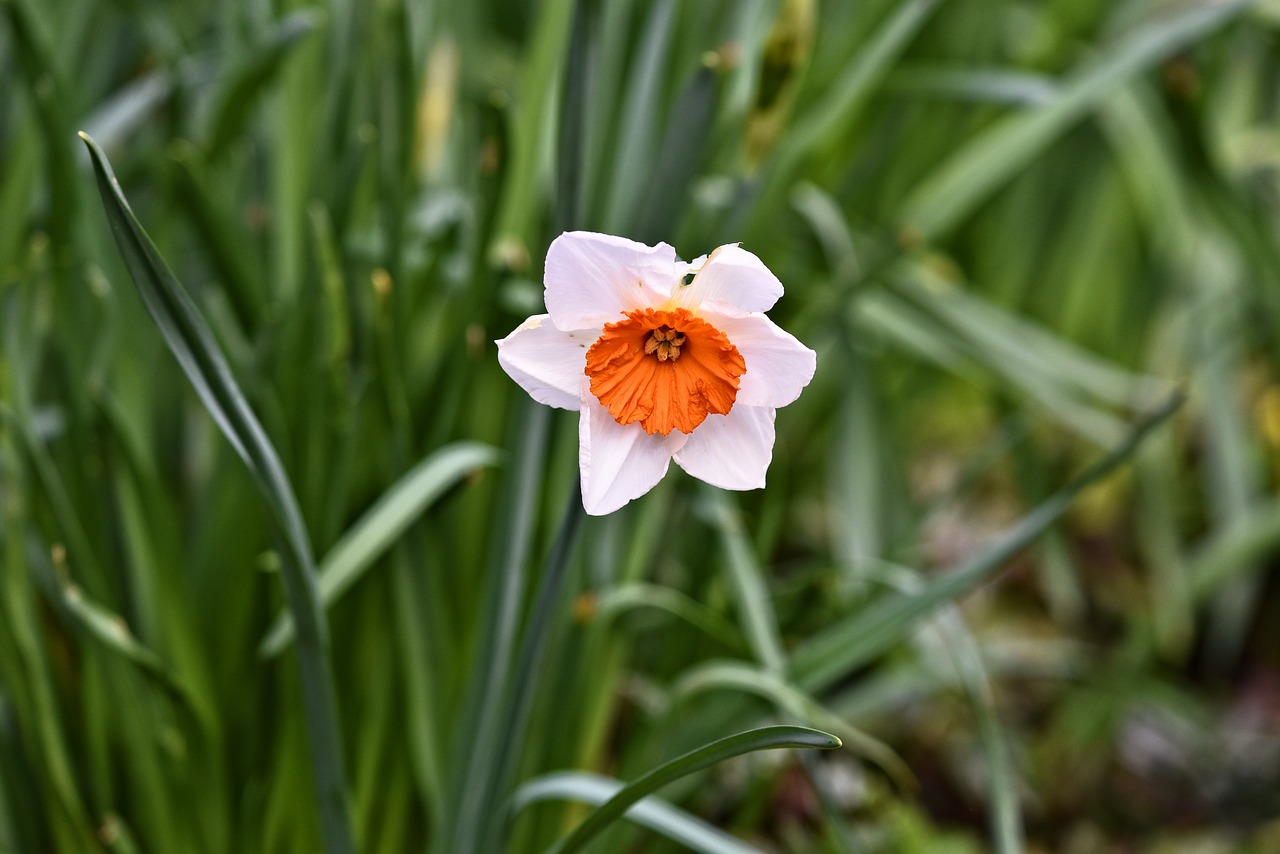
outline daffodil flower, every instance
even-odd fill
[[[815,373],[816,354],[763,315],[784,292],[780,282],[755,255],[731,243],[690,263],[679,261],[672,246],[662,243],[652,247],[620,237],[587,232],[560,234],[548,251],[544,277],[547,314],[532,316],[498,344],[500,364],[539,403],[580,412],[580,472],[584,507],[592,516],[610,513],[653,488],[665,474],[672,459],[689,474],[718,487],[737,490],[762,488],[773,451],[775,410],[794,401]]]

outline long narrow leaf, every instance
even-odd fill
[[[192,697],[167,664],[153,651],[138,640],[122,618],[88,598],[78,586],[65,580],[60,580],[61,599],[68,612],[88,634],[111,651],[120,655],[136,666],[164,690],[183,703],[195,708]]]
[[[684,702],[697,694],[715,690],[729,690],[753,694],[773,703],[778,709],[805,723],[831,731],[851,750],[880,766],[902,791],[914,791],[919,784],[907,765],[889,745],[855,728],[816,700],[767,669],[736,661],[711,661],[687,669],[671,689],[673,702]]]
[[[498,455],[496,449],[475,442],[460,442],[445,447],[427,457],[399,480],[371,507],[331,549],[318,567],[318,586],[322,603],[327,608],[340,598],[396,541],[408,527],[459,481],[478,469],[494,463]],[[268,658],[278,655],[294,638],[294,625],[288,613],[281,613],[260,648],[261,656]]]
[[[625,818],[661,834],[701,854],[761,854],[760,849],[749,846],[697,817],[685,812],[658,798],[650,796],[640,800],[627,810]],[[623,782],[587,772],[557,772],[538,777],[521,786],[513,798],[513,809],[518,811],[534,803],[552,800],[570,800],[598,806],[606,802],[624,788]]]
[[[1103,478],[1129,459],[1146,436],[1170,417],[1182,403],[1182,396],[1175,396],[1133,430],[1123,443],[1084,473],[1060,489],[1006,532],[995,545],[962,566],[943,574],[917,593],[892,596],[855,614],[797,650],[791,658],[793,680],[805,690],[815,692],[874,657],[913,631],[918,621],[987,578],[1062,516],[1084,489]]]
[[[1229,0],[1225,2],[1203,2],[1177,14],[1161,13],[1157,22],[1136,29],[1134,33],[1076,74],[1062,86],[1059,97],[1042,108],[1016,113],[975,137],[927,177],[903,203],[903,219],[907,226],[928,239],[948,230],[992,192],[1089,111],[1097,108],[1118,86],[1253,5],[1256,0]]]
[[[333,685],[327,657],[327,640],[309,540],[293,492],[275,450],[241,392],[213,336],[195,306],[136,219],[103,152],[85,133],[80,134],[90,153],[101,196],[116,242],[146,307],[176,359],[220,429],[244,461],[272,515],[282,549],[283,578],[299,636],[299,656],[316,791],[325,846],[329,854],[354,852]]]
[[[706,494],[715,525],[719,530],[725,547],[729,581],[739,610],[744,633],[760,663],[770,672],[781,673],[785,666],[785,655],[776,616],[761,569],[731,498],[722,490],[708,490]]]
[[[656,768],[626,786],[593,812],[570,834],[550,849],[555,854],[569,854],[580,849],[625,813],[634,804],[664,785],[730,758],[756,751],[784,748],[804,748],[833,749],[841,746],[841,740],[833,735],[805,727],[791,726],[771,726],[748,731],[724,738],[687,753]]]

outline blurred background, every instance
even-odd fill
[[[659,792],[680,811],[651,830],[620,824],[593,851],[681,851],[676,825],[704,833],[695,851],[1280,852],[1280,170],[1280,3],[1231,0],[621,0],[577,3],[246,0],[0,0],[0,852],[313,852],[320,847],[297,671],[267,519],[252,480],[172,358],[118,256],[77,129],[103,146],[135,213],[198,307],[285,465],[322,570],[354,822],[362,852],[541,850],[575,824],[603,778],[630,780],[686,749],[763,722],[805,723],[841,735],[846,748],[823,756],[768,752],[729,761]],[[651,495],[582,528],[564,598],[545,613],[532,594],[577,468],[577,415],[537,408],[499,368],[493,343],[541,307],[541,261],[555,232],[569,226],[671,243],[686,260],[733,241],[759,255],[788,288],[772,317],[820,353],[814,384],[782,412],[766,491],[723,494],[674,471]],[[533,680],[528,727],[502,755],[482,723],[492,692],[522,675],[516,629],[544,612],[554,627]],[[1055,492],[1116,447],[1126,464],[1076,496]],[[1130,430],[1179,390],[1186,404],[1130,449]],[[508,762],[481,798],[467,781]]]

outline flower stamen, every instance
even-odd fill
[[[659,361],[664,361],[678,359],[680,355],[680,347],[686,342],[686,337],[670,327],[665,325],[654,330],[646,343],[644,350],[647,356],[656,354]]]

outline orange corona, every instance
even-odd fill
[[[589,377],[591,391],[619,424],[639,423],[648,434],[668,435],[673,429],[689,434],[711,414],[728,414],[734,403],[746,366],[742,355],[723,333],[687,309],[668,310],[643,309],[627,313],[621,321],[604,325],[601,336],[587,352],[585,374]]]

